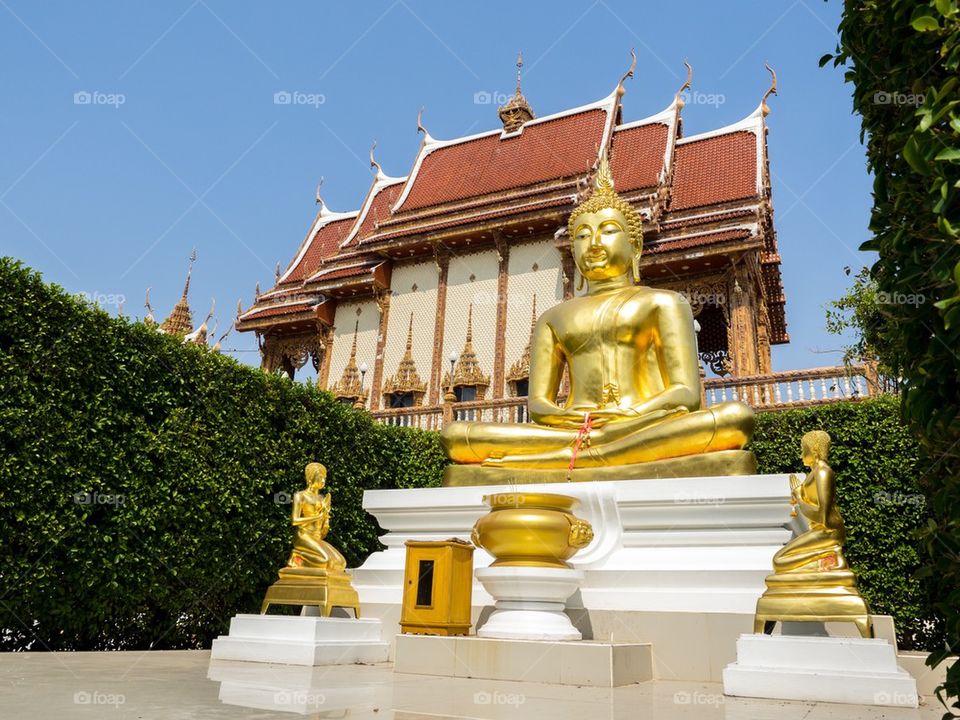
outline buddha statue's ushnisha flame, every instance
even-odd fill
[[[639,212],[627,201],[614,191],[614,180],[607,157],[605,153],[599,162],[596,173],[595,188],[589,197],[585,200],[571,213],[568,223],[568,235],[572,242],[575,234],[577,218],[585,213],[595,213],[604,209],[612,209],[621,213],[627,221],[630,240],[633,245],[635,258],[633,270],[635,282],[639,280],[639,270],[638,263],[642,250],[643,233],[642,228],[642,219]]]

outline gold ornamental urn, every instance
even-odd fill
[[[592,526],[572,513],[581,503],[577,498],[558,494],[518,492],[487,495],[482,499],[491,511],[476,522],[472,532],[473,543],[489,552],[495,559],[490,567],[520,567],[571,568],[567,562],[577,551],[587,546],[593,538]]]

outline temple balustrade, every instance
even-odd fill
[[[889,392],[878,376],[875,362],[845,365],[735,377],[713,377],[704,379],[704,407],[731,401],[744,402],[760,412],[810,407],[844,401],[857,401]],[[379,422],[428,430],[439,430],[448,423],[456,420],[511,423],[529,422],[525,396],[462,402],[445,402],[439,405],[410,407],[374,411],[372,415]]]

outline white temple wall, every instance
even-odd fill
[[[434,261],[403,265],[397,265],[393,268],[391,280],[391,295],[387,334],[384,348],[383,371],[383,382],[394,376],[405,351],[406,342],[411,314],[413,314],[413,333],[412,354],[421,380],[429,383],[432,361],[437,304],[438,272]]]
[[[499,261],[495,250],[486,250],[478,253],[453,255],[449,262],[444,332],[442,354],[444,361],[442,376],[449,370],[448,358],[452,352],[461,353],[465,344],[469,307],[473,307],[473,345],[483,373],[493,377],[496,334],[496,323],[498,291],[498,271]]]
[[[338,301],[334,323],[334,337],[329,368],[328,389],[339,381],[348,362],[352,346],[355,326],[357,328],[357,352],[356,361],[358,366],[366,363],[368,371],[364,386],[369,390],[375,360],[379,319],[378,307],[372,298],[359,301]]]
[[[529,340],[533,300],[535,294],[538,317],[547,309],[563,300],[563,282],[561,266],[561,257],[552,239],[511,245],[508,267],[508,283],[505,340],[505,373],[509,372],[510,368],[521,356]]]

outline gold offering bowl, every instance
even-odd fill
[[[560,494],[516,492],[483,496],[483,502],[491,508],[489,513],[480,518],[474,526],[472,534],[473,543],[489,552],[495,559],[491,567],[511,566],[569,568],[567,561],[580,549],[587,546],[594,537],[590,523],[574,516],[573,512],[580,504],[578,499]]]

